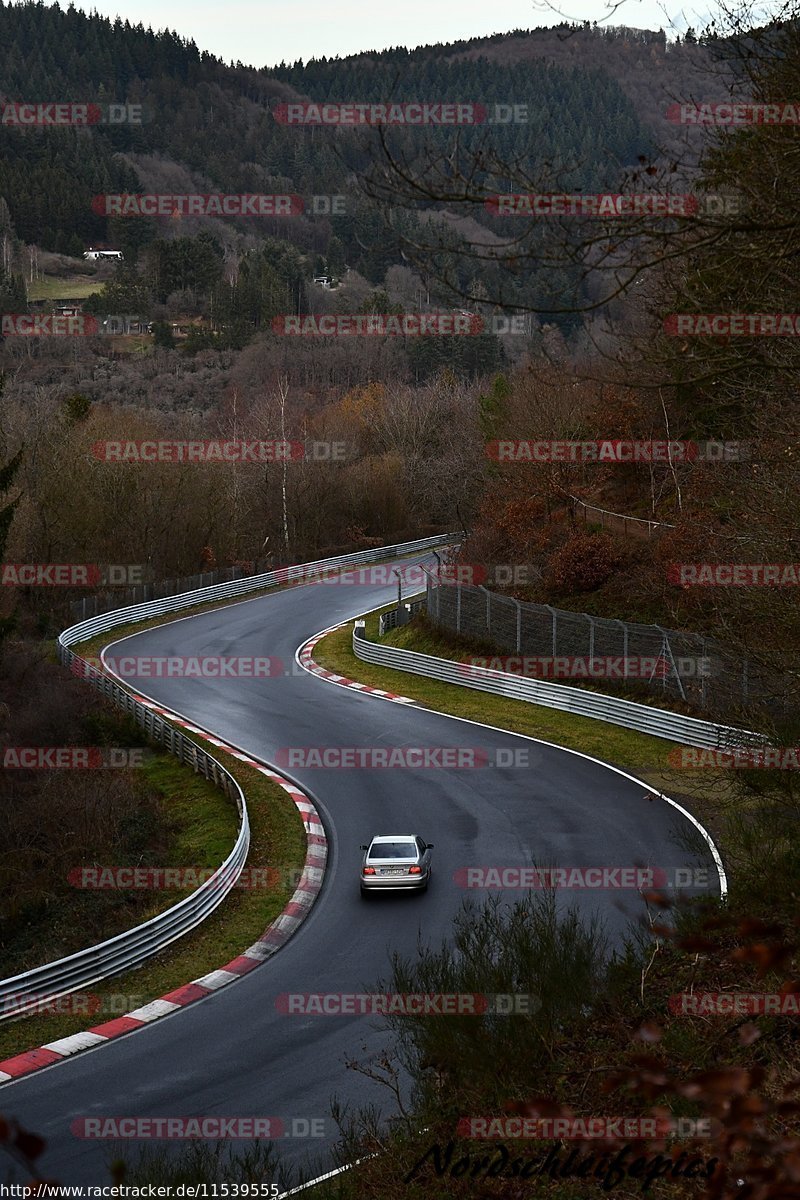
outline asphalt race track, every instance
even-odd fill
[[[540,864],[570,866],[658,866],[670,872],[695,860],[679,839],[691,829],[687,820],[664,800],[644,800],[645,787],[589,759],[519,737],[347,690],[302,671],[295,662],[296,647],[319,630],[392,600],[396,586],[359,583],[305,585],[168,624],[115,644],[106,653],[114,660],[126,655],[277,655],[286,665],[286,673],[267,679],[126,679],[136,689],[259,758],[273,763],[281,747],[477,747],[489,754],[527,750],[527,765],[389,770],[298,768],[290,773],[311,792],[323,816],[330,843],[326,883],[310,916],[284,949],[241,981],[147,1028],[3,1087],[0,1110],[46,1138],[48,1148],[39,1163],[44,1177],[68,1184],[111,1182],[106,1163],[120,1145],[76,1138],[70,1122],[86,1116],[277,1116],[283,1120],[324,1118],[327,1140],[286,1139],[284,1153],[298,1165],[310,1155],[324,1168],[337,1132],[329,1113],[332,1094],[352,1103],[388,1104],[388,1094],[344,1067],[344,1059],[374,1052],[386,1043],[374,1017],[288,1016],[275,1010],[282,992],[362,992],[388,973],[390,948],[413,956],[419,933],[437,945],[447,934],[454,914],[467,894],[452,878],[460,867]],[[359,845],[375,833],[417,832],[434,844],[434,875],[427,895],[390,895],[362,901],[358,887]],[[617,939],[643,907],[636,891],[571,892],[572,901],[603,914],[609,934]],[[718,878],[708,855],[710,878]]]

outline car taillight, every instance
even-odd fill
[[[409,869],[409,874],[421,874],[421,868],[418,866],[411,866]]]
[[[375,875],[376,873],[375,868],[369,867],[368,866],[363,868],[363,875]]]

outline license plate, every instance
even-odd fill
[[[383,870],[383,874],[396,876],[397,875],[402,875],[406,874],[405,869],[401,868],[391,868]]]

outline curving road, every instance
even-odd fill
[[[262,680],[127,679],[131,685],[254,756],[272,762],[285,747],[478,747],[494,761],[498,752],[528,751],[527,764],[456,769],[348,770],[297,768],[291,772],[316,800],[330,837],[328,876],[320,897],[296,936],[276,956],[232,986],[147,1028],[3,1087],[0,1109],[42,1135],[49,1145],[40,1163],[46,1177],[65,1183],[108,1183],[109,1144],[73,1137],[70,1122],[86,1116],[278,1116],[284,1120],[325,1118],[325,1140],[295,1139],[281,1143],[287,1158],[306,1171],[328,1160],[337,1132],[330,1118],[330,1096],[354,1103],[386,1104],[385,1092],[344,1067],[344,1060],[378,1050],[385,1042],[374,1018],[289,1015],[276,1012],[276,999],[282,992],[360,992],[388,973],[388,950],[414,955],[419,932],[435,944],[445,937],[465,894],[452,877],[459,868],[478,865],[557,864],[575,866],[657,865],[670,872],[691,860],[679,841],[689,822],[663,800],[643,800],[645,786],[589,759],[520,737],[339,688],[301,670],[293,661],[298,645],[321,629],[392,600],[395,587],[345,583],[302,586],[174,622],[115,643],[106,655],[271,655],[284,660],[288,673]],[[417,831],[434,843],[434,878],[427,896],[387,896],[362,902],[358,886],[359,845],[374,832]],[[618,938],[642,906],[635,892],[571,892],[571,900],[603,915],[612,938]]]

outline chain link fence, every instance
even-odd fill
[[[442,580],[427,574],[427,614],[435,625],[466,637],[480,640],[520,658],[504,665],[504,669],[561,682],[608,681],[638,686],[652,693],[682,701],[705,714],[730,715],[761,705],[779,719],[791,711],[786,693],[786,681],[700,635],[558,609],[545,604],[521,602],[479,586]],[[493,665],[482,659],[480,665]]]

